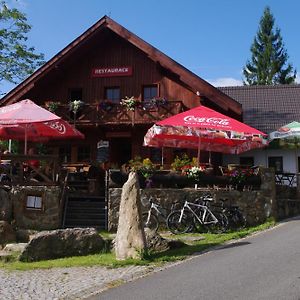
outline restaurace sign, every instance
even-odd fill
[[[132,68],[131,66],[127,66],[125,67],[114,67],[96,68],[92,69],[92,77],[109,77],[126,76],[131,76],[132,74]]]

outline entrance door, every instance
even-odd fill
[[[131,138],[125,138],[121,137],[123,138],[114,138],[110,140],[110,160],[111,164],[115,164],[120,167],[123,164],[128,162],[132,157],[132,151]]]

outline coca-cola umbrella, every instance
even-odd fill
[[[271,143],[270,145],[278,146],[280,148],[295,149],[299,149],[300,147],[300,123],[295,121],[292,122],[285,125],[284,125],[275,131],[269,133],[269,140]]]
[[[10,105],[0,108],[0,139],[25,140],[25,155],[27,152],[27,141],[44,142],[53,139],[67,139],[76,138],[83,139],[84,135],[77,130],[73,126],[56,115],[37,105],[29,99]]]
[[[210,151],[234,154],[238,154],[249,150],[266,146],[267,144],[266,134],[260,131],[234,119],[220,113],[204,106],[200,106],[173,116],[158,122],[149,129],[144,138],[144,145],[152,147],[162,147],[185,148],[198,149],[198,164],[200,160],[200,150]]]

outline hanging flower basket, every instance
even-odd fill
[[[54,113],[58,108],[60,104],[60,102],[48,101],[46,102],[45,103],[46,110],[47,108],[49,111]]]
[[[154,108],[165,107],[169,104],[168,100],[167,100],[163,98],[152,98],[152,99],[144,101],[143,104],[143,110],[153,109]]]
[[[129,111],[134,111],[137,106],[139,105],[139,101],[132,96],[133,97],[128,97],[126,96],[125,98],[121,100],[120,104],[124,107]]]
[[[100,111],[101,110],[107,112],[108,112],[112,111],[115,106],[115,103],[111,102],[113,101],[106,100],[105,101],[101,101],[99,104]]]
[[[84,106],[84,102],[80,100],[73,100],[75,101],[70,101],[69,104],[69,110],[75,114]]]

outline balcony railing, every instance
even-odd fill
[[[23,186],[32,185],[59,185],[59,178],[58,157],[51,155],[23,155],[7,154],[1,156],[0,171],[0,187],[4,185],[6,186],[25,185]],[[38,162],[33,165],[33,161]]]
[[[121,104],[103,101],[98,104],[84,104],[76,114],[69,110],[69,105],[58,105],[58,106],[54,113],[71,123],[77,122],[76,124],[84,125],[119,124],[151,124],[158,121],[179,113],[183,111],[183,105],[182,101],[170,101],[166,104],[162,105],[149,105],[149,103],[138,102],[134,110],[129,110]]]

